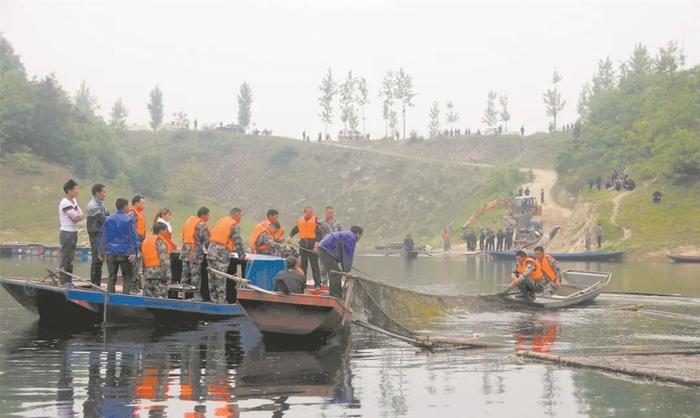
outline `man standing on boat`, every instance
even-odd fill
[[[209,266],[213,269],[226,273],[231,257],[231,253],[235,252],[235,256],[239,259],[244,259],[245,253],[240,232],[240,224],[242,217],[242,209],[234,207],[228,216],[223,217],[218,220],[211,232],[210,241],[207,252],[207,259]],[[226,303],[226,278],[217,274],[209,274],[209,288],[210,298],[212,302],[222,304]]]
[[[90,277],[91,275],[91,282],[97,286],[101,285],[102,269],[104,261],[99,256],[99,245],[102,228],[106,219],[109,214],[104,207],[104,201],[107,195],[107,190],[105,185],[101,184],[96,184],[92,186],[91,192],[93,197],[88,204],[87,209],[87,230],[91,247],[91,254],[92,256]]]
[[[536,260],[539,262],[548,285],[551,285],[555,289],[561,287],[561,271],[557,261],[554,257],[544,251],[543,246],[537,246],[534,250]]]
[[[106,218],[103,228],[100,243],[100,253],[105,255],[108,268],[108,292],[114,293],[116,288],[116,282],[117,274],[120,269],[123,277],[122,293],[126,294],[130,294],[131,287],[133,279],[133,264],[140,252],[140,240],[136,232],[135,221],[127,212],[128,208],[128,201],[122,197],[116,200],[116,207],[117,211]]]
[[[541,266],[537,260],[528,256],[526,252],[522,250],[517,250],[516,257],[517,262],[516,267],[511,276],[511,281],[507,287],[508,290],[518,286],[522,297],[530,301],[534,301],[535,294],[543,291],[544,277]]]
[[[61,256],[60,269],[68,273],[73,273],[73,261],[76,249],[78,237],[78,230],[77,223],[83,219],[83,213],[77,202],[77,198],[79,191],[78,185],[74,180],[70,179],[63,186],[65,195],[59,204],[59,215],[60,227],[59,240],[61,248]],[[61,273],[62,280],[65,282],[71,282],[71,276]]]
[[[407,234],[406,238],[404,240],[404,252],[408,253],[414,251],[415,245],[414,241],[411,234]]]
[[[341,279],[342,275],[339,271],[343,272],[345,276],[349,276],[352,269],[355,250],[357,242],[361,239],[364,230],[359,226],[352,226],[350,231],[341,231],[332,233],[326,236],[319,244],[319,258],[330,275],[330,295],[338,298],[342,297],[342,283]]]
[[[156,222],[153,227],[152,234],[146,237],[141,246],[141,252],[143,260],[144,294],[146,296],[158,298],[167,298],[167,289],[168,285],[171,280],[170,255],[169,247],[163,234],[167,229],[167,225],[160,222]]]
[[[324,219],[320,220],[319,222],[321,234],[319,238],[319,242],[327,235],[331,233],[340,231],[342,229],[341,225],[335,218],[335,209],[331,206],[326,206]],[[329,280],[329,276],[323,264],[319,262],[322,284],[328,284]]]
[[[210,231],[208,225],[210,210],[206,207],[200,207],[196,216],[192,216],[186,220],[182,234],[182,244],[180,258],[182,265],[182,283],[191,285],[196,287],[194,299],[201,299],[201,267],[205,258],[210,239]]]
[[[300,236],[299,245],[301,264],[305,279],[307,275],[308,267],[310,265],[315,286],[321,288],[321,279],[318,256],[318,244],[320,240],[321,232],[318,220],[314,215],[312,207],[305,207],[303,217],[298,219],[296,224],[290,232],[290,241],[297,233]]]
[[[138,194],[132,198],[132,206],[129,210],[129,214],[134,218],[136,232],[139,239],[139,246],[146,237],[147,231],[146,221],[144,213],[145,205],[145,197]],[[142,263],[140,258],[140,254],[137,254],[135,259],[132,262],[133,282],[134,280],[133,286],[137,289],[141,287],[141,275]]]

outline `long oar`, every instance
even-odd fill
[[[212,268],[207,266],[207,270],[213,273],[232,281],[241,286],[244,286],[250,288],[259,292],[270,294],[277,294],[274,292],[272,292],[254,285],[252,283],[250,280],[241,278]]]

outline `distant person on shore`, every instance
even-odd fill
[[[450,235],[448,230],[449,229],[445,228],[442,234],[443,248],[444,253],[449,251],[451,247],[450,240]]]
[[[592,234],[589,228],[588,230],[586,230],[584,238],[584,246],[586,250],[586,251],[590,251],[591,247],[592,238]]]
[[[486,235],[484,230],[482,229],[481,229],[479,237],[479,250],[483,251],[485,248],[485,243]]]
[[[530,192],[531,194],[529,187],[526,186],[526,187],[524,191],[524,195],[526,196],[530,196]]]
[[[598,223],[595,230],[597,246],[600,249],[602,245],[603,235],[603,229],[601,223]]]
[[[404,240],[404,251],[406,252],[410,252],[414,251],[415,245],[414,241],[411,234],[407,234],[405,239]]]
[[[141,246],[141,250],[143,262],[144,290],[144,296],[159,298],[167,298],[167,288],[172,279],[171,275],[170,258],[170,253],[166,239],[162,233],[167,232],[167,227],[164,223],[156,222],[152,229],[152,234],[145,239]]]
[[[136,232],[134,218],[127,213],[128,207],[128,201],[123,198],[118,198],[115,205],[117,211],[106,218],[100,242],[100,251],[102,256],[106,257],[108,269],[108,293],[115,293],[117,273],[120,269],[123,278],[122,293],[129,294],[131,289],[134,274],[133,265],[140,251],[141,242]]]
[[[101,285],[102,269],[104,262],[99,256],[99,244],[103,226],[107,216],[109,216],[109,212],[104,208],[104,201],[107,195],[107,187],[103,184],[96,184],[92,186],[91,192],[93,197],[88,204],[87,209],[87,230],[91,247],[91,256],[92,254],[90,277],[93,284],[97,286]]]
[[[504,233],[503,229],[499,229],[496,234],[496,243],[497,241],[496,248],[498,250],[503,250],[504,248],[505,233]]]
[[[318,136],[317,142],[321,142],[322,140],[322,133],[320,132],[319,131]]]
[[[330,288],[329,295],[342,298],[342,275],[350,276],[353,264],[356,245],[363,235],[363,229],[359,226],[352,226],[349,231],[341,231],[332,233],[326,236],[321,242],[319,246],[319,257],[321,262],[330,275]]]
[[[77,223],[83,219],[83,213],[78,204],[77,199],[79,192],[78,183],[71,179],[63,185],[64,195],[59,204],[59,218],[60,226],[59,241],[61,248],[61,254],[60,269],[68,273],[73,273],[73,261],[76,249],[78,237],[78,230]],[[65,282],[72,282],[71,276],[61,273],[62,280]]]
[[[520,129],[521,138],[523,135],[524,137],[525,128],[524,130],[524,125],[522,125]]]
[[[660,191],[657,190],[652,193],[652,202],[656,204],[660,203],[663,195]]]
[[[544,199],[545,193],[543,188],[542,187],[540,194],[540,198],[541,204],[544,204]]]
[[[274,291],[278,292],[282,292],[287,294],[292,293],[303,294],[306,286],[306,280],[303,275],[299,271],[298,260],[295,256],[290,256],[285,259],[285,269],[278,272],[273,280],[274,284]]]

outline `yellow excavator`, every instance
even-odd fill
[[[500,207],[504,207],[504,222],[509,226],[513,227],[515,231],[514,243],[516,247],[525,246],[541,238],[543,231],[543,225],[541,221],[532,221],[532,216],[542,216],[542,206],[537,204],[537,198],[530,196],[520,196],[510,199],[500,198],[489,202],[478,208],[467,220],[462,227],[466,228],[473,224],[485,213]]]

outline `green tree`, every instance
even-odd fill
[[[4,149],[11,151],[20,149],[23,142],[27,139],[30,132],[34,107],[34,86],[26,78],[25,70],[19,56],[15,54],[11,44],[5,38],[0,35],[0,146]]]
[[[401,107],[403,130],[403,134],[402,136],[405,141],[406,137],[406,113],[407,107],[413,107],[414,105],[412,101],[416,94],[413,89],[413,78],[402,69],[404,68],[400,68],[396,75],[394,82],[394,97],[401,102]]]
[[[239,94],[237,99],[238,103],[238,124],[246,131],[250,125],[251,121],[251,109],[253,100],[252,91],[250,87],[246,81],[240,87]]]
[[[435,100],[429,110],[429,123],[428,128],[430,139],[439,135],[440,125],[440,118],[439,120],[440,114],[439,103]]]
[[[22,64],[20,56],[16,54],[10,42],[0,33],[0,73],[13,72],[19,73],[21,75],[26,75],[24,65]]]
[[[613,90],[617,84],[617,76],[612,62],[608,56],[604,60],[599,60],[597,71],[593,78],[592,92],[595,93],[605,92]]]
[[[362,114],[362,119],[363,133],[366,134],[365,113],[365,106],[369,103],[367,82],[365,78],[363,77],[358,80],[357,85],[357,102],[358,106],[360,106]]]
[[[339,100],[340,104],[341,114],[340,118],[344,125],[345,129],[349,127],[354,130],[357,128],[358,122],[355,106],[355,92],[357,80],[352,76],[352,71],[349,71],[345,80],[340,86],[339,92],[340,96]]]
[[[122,99],[118,98],[113,105],[110,114],[110,120],[109,124],[117,133],[121,133],[125,132],[127,128],[127,124],[128,110],[123,103]]]
[[[162,126],[164,113],[163,98],[162,91],[157,84],[150,92],[150,101],[147,107],[150,115],[150,126],[152,130],[156,131]]]
[[[582,88],[581,92],[578,99],[577,108],[578,113],[580,122],[583,123],[587,119],[589,112],[590,100],[592,95],[592,91],[589,83],[585,83]]]
[[[90,116],[94,116],[99,108],[96,97],[91,94],[90,88],[86,84],[85,80],[82,80],[80,87],[76,92],[73,99],[76,107],[79,112],[84,115]]]
[[[648,52],[647,47],[640,43],[636,45],[632,55],[627,64],[628,72],[628,76],[639,76],[651,73],[654,63]]]
[[[657,73],[672,73],[683,67],[685,63],[685,56],[681,47],[679,47],[677,42],[673,41],[669,41],[665,47],[660,47],[659,52],[654,63],[654,68]]]
[[[508,110],[508,95],[500,95],[499,98],[499,103],[501,107],[499,114],[501,121],[504,122],[505,128],[506,133],[508,129],[508,123],[511,118],[511,116]]]
[[[150,197],[159,197],[163,195],[165,191],[166,185],[165,181],[166,177],[163,168],[161,157],[158,155],[142,155],[136,162],[130,170],[130,174],[129,181],[133,189],[138,192]]]
[[[566,100],[562,100],[560,92],[558,90],[557,84],[562,80],[555,68],[552,78],[553,88],[551,89],[547,89],[543,95],[543,100],[546,106],[546,115],[552,117],[552,130],[556,132],[557,126],[557,115],[562,111],[566,104]]]
[[[321,91],[321,95],[318,100],[321,107],[321,111],[319,116],[324,125],[324,135],[327,135],[327,131],[328,125],[333,123],[334,116],[333,113],[333,104],[332,106],[333,99],[337,91],[337,86],[333,78],[331,69],[329,67],[328,70],[321,82],[319,89]]]
[[[498,121],[498,114],[496,110],[495,103],[498,94],[494,91],[489,91],[487,98],[487,106],[482,117],[482,122],[486,124],[489,128],[489,129],[493,130]]]

